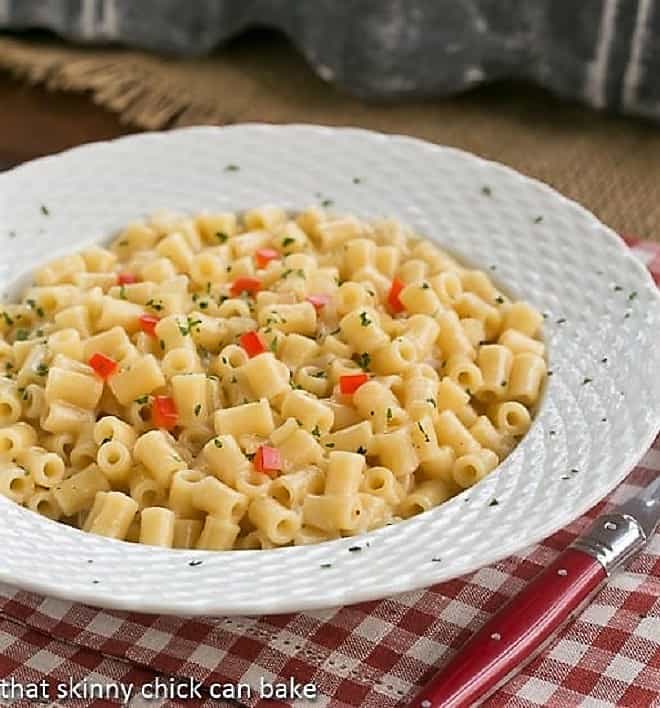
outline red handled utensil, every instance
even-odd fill
[[[638,494],[612,512],[599,518],[585,535],[581,536],[478,631],[417,695],[409,704],[409,708],[465,708],[478,704],[513,676],[550,641],[557,630],[580,611],[603,585],[608,576],[638,553],[651,537],[660,520],[660,477]]]

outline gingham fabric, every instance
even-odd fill
[[[447,583],[380,601],[317,612],[249,618],[190,619],[108,611],[37,596],[0,583],[0,681],[25,685],[47,680],[51,698],[57,698],[57,687],[85,680],[90,684],[133,688],[129,706],[237,706],[237,702],[208,698],[209,685],[242,684],[252,686],[251,698],[238,701],[238,705],[391,708],[402,705],[436,672],[436,666],[458,649],[505,601],[517,593],[598,516],[633,495],[660,473],[660,435],[641,462],[609,497],[565,529],[519,555]],[[641,554],[611,579],[576,620],[561,631],[549,647],[484,703],[490,708],[630,706],[640,708],[660,707],[660,534],[656,534]],[[260,681],[283,683],[292,678],[300,684],[315,683],[320,696],[314,702],[296,701],[272,702],[259,698]],[[164,700],[149,702],[140,695],[140,686],[166,683],[174,678],[196,682],[203,699],[190,701]],[[654,277],[660,285],[660,244],[636,244],[632,247],[655,269]],[[83,706],[112,706],[118,701],[71,698],[50,705]],[[0,705],[28,706],[33,700],[1,700]]]

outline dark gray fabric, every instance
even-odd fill
[[[0,0],[0,29],[46,28],[77,42],[114,43],[184,56],[203,54],[244,30],[256,26],[273,27],[285,33],[300,49],[320,76],[366,98],[385,99],[447,95],[483,82],[504,78],[526,79],[546,87],[563,97],[579,99],[597,108],[609,108],[660,119],[660,0]]]

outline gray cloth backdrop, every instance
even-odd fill
[[[592,105],[660,120],[660,0],[0,0],[0,29],[17,30],[42,27],[77,42],[114,43],[182,56],[204,54],[244,30],[254,26],[278,28],[292,40],[323,79],[335,82],[351,92],[370,99],[393,99],[449,95],[486,81],[510,77],[533,81],[564,97],[580,100]]]

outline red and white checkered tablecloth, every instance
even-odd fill
[[[102,610],[31,594],[0,583],[0,682],[27,684],[46,680],[55,699],[58,685],[83,681],[99,685],[118,683],[133,688],[130,706],[236,706],[236,702],[207,698],[187,702],[168,700],[149,702],[139,695],[139,686],[178,677],[209,684],[250,684],[253,696],[238,703],[253,706],[292,706],[390,708],[400,705],[433,675],[436,666],[462,645],[506,600],[514,595],[598,516],[638,491],[660,473],[660,436],[641,462],[609,497],[565,529],[524,552],[469,575],[430,588],[379,601],[325,611],[254,618],[187,619]],[[624,571],[615,575],[579,617],[559,634],[550,646],[485,703],[490,708],[540,706],[562,707],[660,706],[660,534],[656,534],[647,547]],[[259,681],[284,682],[292,677],[300,683],[314,682],[320,695],[314,702],[294,701],[275,703],[258,698]],[[634,243],[633,250],[644,259],[660,286],[660,244]],[[53,704],[71,706],[112,706],[115,701],[72,699]],[[15,700],[11,705],[20,707],[34,704],[28,700]]]

